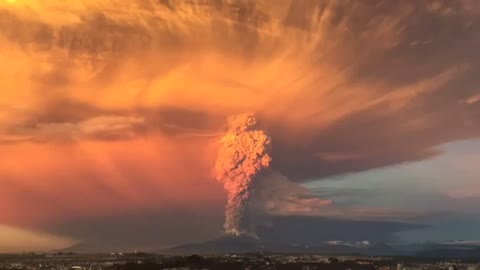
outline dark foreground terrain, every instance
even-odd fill
[[[337,257],[315,255],[259,254],[261,253],[214,256],[202,256],[198,255],[184,256],[167,256],[156,254],[139,253],[135,254],[126,254],[120,253],[89,255],[81,255],[70,253],[56,253],[54,254],[20,254],[0,255],[0,270],[13,269],[24,269],[67,270],[71,269],[82,270],[142,270],[175,269],[247,270],[262,269],[268,270],[281,269],[303,270],[324,269],[402,269],[459,269],[472,270],[479,269],[480,261],[470,260],[452,260],[403,257],[375,257],[353,256],[335,256]]]

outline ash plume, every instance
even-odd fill
[[[260,172],[269,167],[271,160],[270,154],[271,146],[271,139],[266,133],[258,129],[255,118],[253,114],[243,114],[230,117],[228,121],[229,127],[227,132],[221,139],[221,145],[215,167],[215,176],[218,181],[223,184],[227,194],[227,204],[225,210],[225,233],[229,235],[245,235],[254,236],[252,220],[252,209],[254,190],[254,183],[258,180]]]

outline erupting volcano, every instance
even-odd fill
[[[221,146],[215,166],[216,179],[223,184],[228,196],[225,212],[226,219],[224,226],[226,234],[238,236],[242,235],[255,236],[252,220],[252,201],[255,183],[258,179],[259,173],[270,165],[271,159],[270,155],[271,143],[270,137],[262,131],[257,129],[257,125],[256,120],[253,114],[243,114],[230,117],[228,122],[229,126],[227,133],[221,139]]]

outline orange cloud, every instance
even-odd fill
[[[0,218],[3,224],[21,225],[30,227],[62,222],[66,219],[71,219],[123,212],[187,207],[200,202],[203,206],[223,204],[223,191],[210,178],[209,163],[208,156],[206,148],[191,141],[171,141],[159,139],[145,138],[132,141],[104,143],[84,142],[75,144],[41,145],[28,143],[3,146],[0,169],[0,176],[2,180],[2,194],[0,201]]]
[[[13,4],[0,0],[0,172],[2,191],[0,198],[0,223],[32,226],[126,210],[204,206],[224,203],[221,188],[212,179],[212,170],[220,136],[227,116],[251,111],[257,115],[261,128],[272,137],[272,168],[291,180],[303,181],[328,175],[370,169],[406,161],[422,160],[437,154],[436,146],[453,140],[474,138],[480,136],[478,103],[474,101],[479,81],[477,72],[480,60],[476,51],[480,42],[476,33],[480,27],[478,6],[467,1],[460,4],[380,1],[377,5],[363,2],[281,0],[274,4],[270,1],[177,1],[109,0],[87,1],[31,1],[18,0]],[[317,209],[329,203],[318,200],[304,202]]]

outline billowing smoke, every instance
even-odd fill
[[[270,154],[271,146],[271,139],[265,132],[258,130],[256,120],[253,114],[242,114],[230,117],[228,122],[229,126],[227,133],[221,139],[221,145],[215,167],[216,179],[223,184],[226,191],[228,199],[225,211],[226,220],[224,225],[226,234],[231,235],[246,235],[255,236],[252,223],[254,192],[255,181],[257,181],[262,170],[269,167],[271,160]]]

